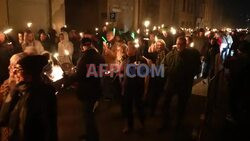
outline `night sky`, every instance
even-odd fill
[[[227,17],[225,17],[228,21],[225,22],[231,23],[231,26],[241,27],[245,27],[250,25],[250,20],[247,24],[247,19],[249,19],[250,17],[250,0],[223,0],[223,6],[225,6],[225,8],[224,15]]]

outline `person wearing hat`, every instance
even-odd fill
[[[18,62],[19,66],[16,74],[20,77],[18,84],[12,89],[3,103],[0,114],[0,126],[6,125],[10,128],[9,141],[35,141],[57,141],[57,109],[56,102],[55,89],[50,85],[46,84],[42,81],[41,74],[45,65],[47,65],[48,61],[44,56],[37,55],[33,56],[29,56],[25,57]]]
[[[78,84],[76,88],[77,94],[78,99],[81,101],[83,109],[84,121],[84,125],[87,133],[79,138],[88,141],[99,141],[99,135],[95,119],[95,110],[99,102],[98,102],[102,94],[101,77],[98,75],[99,76],[94,76],[88,73],[91,72],[91,67],[87,67],[91,65],[96,68],[95,69],[95,73],[99,75],[99,68],[100,64],[104,64],[104,59],[95,47],[93,46],[92,41],[90,38],[83,38],[81,41],[81,48],[82,54],[79,60],[78,61],[76,68],[76,73],[71,76],[68,77],[65,81],[65,87],[69,86],[75,82]]]

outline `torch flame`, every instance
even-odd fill
[[[150,25],[150,21],[148,20],[147,19],[144,23],[144,25],[146,28]]]
[[[64,50],[64,54],[67,56],[69,56],[69,54],[70,54],[68,50]]]
[[[177,30],[175,28],[171,27],[170,30],[170,31],[174,36],[177,32]]]
[[[8,34],[12,32],[12,30],[14,29],[10,28],[8,29],[3,32],[4,34]]]
[[[56,53],[52,56],[58,60],[59,55],[60,54]]]
[[[28,29],[29,28],[32,26],[32,22],[28,22],[27,25]]]

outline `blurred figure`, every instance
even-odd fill
[[[6,35],[0,32],[0,84],[2,84],[9,76],[8,70],[9,62],[10,59],[13,54],[17,53],[16,49],[15,48],[15,47],[12,42],[11,42],[7,39]]]
[[[166,81],[164,93],[165,95],[163,119],[162,126],[159,131],[163,131],[167,128],[169,120],[169,114],[170,104],[174,95],[178,95],[177,124],[177,129],[179,129],[185,113],[185,108],[186,110],[188,100],[191,95],[191,94],[193,83],[194,76],[198,74],[200,70],[200,57],[198,51],[192,50],[186,47],[186,41],[185,37],[178,37],[176,43],[176,48],[169,52],[165,58],[164,63],[165,70],[165,74],[167,77],[167,81]]]
[[[229,71],[229,77],[228,81],[230,93],[229,98],[229,105],[231,114],[227,119],[238,126],[241,134],[250,135],[245,130],[245,128],[249,127],[250,123],[249,121],[250,115],[250,97],[249,92],[250,66],[250,42],[244,41],[239,47],[238,51],[237,56],[229,58],[225,63],[225,67],[230,70]]]
[[[19,32],[18,35],[18,42],[21,46],[23,44],[24,40],[24,33],[23,32]]]
[[[195,44],[194,48],[196,48],[200,53],[202,57],[202,61],[206,55],[206,54],[208,50],[209,41],[207,37],[205,37],[205,31],[202,27],[200,30],[199,28],[198,37],[194,38],[194,44]]]
[[[162,76],[154,76],[156,77],[151,77],[149,81],[149,96],[150,116],[154,116],[157,108],[158,102],[163,91],[164,86],[166,79],[161,77]],[[156,57],[154,60],[150,60],[152,61],[152,64],[150,65],[155,65],[156,67],[160,67],[160,65],[164,64],[164,60],[168,52],[169,52],[167,47],[166,49],[166,44],[163,39],[158,39],[156,42],[155,47]]]
[[[22,45],[23,52],[24,51],[25,51],[27,47],[31,47],[35,48],[36,51],[38,55],[42,54],[44,50],[44,48],[41,43],[40,41],[36,40],[35,41],[34,34],[31,30],[27,30],[26,32],[25,30],[24,37],[24,41]]]
[[[85,135],[81,138],[82,140],[91,141],[99,141],[99,135],[95,119],[95,109],[97,108],[102,92],[101,82],[101,78],[98,74],[100,65],[104,63],[104,59],[103,58],[98,52],[96,48],[94,48],[91,42],[91,39],[87,38],[83,38],[82,40],[82,44],[81,48],[82,52],[82,55],[78,62],[76,69],[76,73],[69,77],[66,81],[65,85],[66,87],[70,85],[74,82],[77,82],[78,86],[77,87],[77,95],[79,99],[82,103],[84,118],[84,125],[86,129],[86,135]],[[91,67],[87,66],[93,65],[92,67],[95,67],[96,71],[96,72],[91,71]],[[96,74],[97,75],[92,75],[90,74],[91,72]]]
[[[220,48],[217,42],[217,39],[213,38],[211,39],[210,40],[210,41],[208,53],[205,62],[206,60],[206,62],[208,66],[207,71],[206,73],[208,74],[204,74],[205,76],[208,75],[210,79],[214,76],[215,76],[216,72],[215,74],[215,67],[216,55],[220,53]]]
[[[170,51],[172,50],[173,42],[174,44],[174,39],[170,32],[164,31],[162,31],[163,36],[163,40],[164,40],[166,44],[166,48]]]
[[[5,100],[1,109],[0,117],[0,121],[1,125],[8,124],[11,130],[9,137],[9,141],[25,140],[26,141],[57,141],[57,109],[55,91],[53,87],[42,82],[41,75],[43,68],[48,62],[46,58],[38,55],[39,56],[28,56],[20,60],[18,64],[20,65],[17,71],[17,74],[20,78],[18,83],[15,87],[10,93]]]
[[[77,59],[78,60],[80,56],[79,57],[80,53],[80,42],[81,38],[79,34],[76,30],[71,30],[69,33],[69,39],[72,43],[74,48],[72,59],[74,65],[78,64],[77,63]]]
[[[69,38],[67,33],[66,32],[62,32],[62,34],[61,32],[59,36],[60,42],[58,44],[58,51],[59,57],[59,61],[61,64],[68,63],[72,64],[72,57],[74,50],[73,44],[69,41]]]
[[[139,56],[137,56],[137,49],[132,41],[128,41],[127,55],[128,57],[125,63],[125,67],[124,70],[126,70],[126,71],[123,82],[122,95],[122,112],[125,119],[125,126],[122,132],[125,133],[131,132],[134,128],[134,114],[133,110],[134,104],[139,118],[141,129],[143,129],[145,125],[145,120],[144,101],[146,96],[145,85],[145,81],[146,77],[143,78],[138,76],[138,75],[135,70],[136,70],[136,66],[129,67],[130,66],[128,65],[135,64],[139,65],[142,64],[147,64],[145,59]],[[136,75],[133,78],[127,73],[130,72],[130,75]],[[128,67],[128,72],[126,67]]]
[[[46,33],[42,32],[39,37],[39,39],[45,50],[50,52],[51,54],[53,50],[50,42],[48,37]]]
[[[0,107],[2,107],[2,104],[6,99],[11,90],[14,88],[21,78],[17,75],[18,66],[18,62],[27,55],[24,53],[19,53],[14,55],[10,58],[9,73],[9,78],[6,80],[4,82],[0,87]],[[3,126],[1,129],[1,141],[8,141],[9,134],[10,130],[7,126]]]

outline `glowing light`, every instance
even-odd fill
[[[65,28],[67,28],[67,25],[62,26]]]
[[[102,36],[103,43],[104,41],[106,44],[107,40]]]
[[[232,29],[230,28],[226,28],[226,31],[231,33],[232,31]]]
[[[105,22],[105,25],[108,26],[109,24],[109,22]]]
[[[192,42],[191,44],[190,42],[190,47],[193,48],[194,46],[194,42]]]
[[[97,32],[99,30],[96,26],[95,31]]]
[[[167,33],[166,30],[162,30],[162,34],[166,34]]]
[[[64,50],[64,54],[67,56],[69,56],[69,54],[70,54],[68,50]]]
[[[214,32],[216,32],[219,31],[215,28],[211,30]]]
[[[113,28],[113,35],[117,34],[116,33],[116,28]]]
[[[148,20],[144,21],[144,25],[147,29],[149,27],[150,23],[150,22],[151,21]]]
[[[159,41],[158,40],[158,37],[156,35],[155,37],[155,42]]]
[[[28,22],[27,25],[28,29],[29,28],[32,26],[32,22]]]
[[[133,32],[132,31],[131,36],[134,40],[135,38],[135,33]]]
[[[175,28],[171,27],[170,30],[170,31],[174,36],[177,32],[177,30]]]
[[[54,66],[52,66],[52,71],[50,75],[49,76],[50,79],[54,82],[55,82],[63,78],[63,75],[64,73],[61,67],[56,65]]]
[[[135,45],[135,48],[139,48],[140,47],[139,43],[139,39],[135,39],[134,41]]]
[[[57,53],[56,52],[53,56],[54,58],[58,60],[59,54]]]
[[[163,24],[162,23],[161,28],[164,28],[166,26]]]
[[[155,25],[153,28],[153,30],[154,32],[157,28]]]
[[[158,26],[158,30],[162,29],[161,28],[161,26]]]
[[[212,32],[210,31],[206,31],[205,34],[205,36],[207,36]]]
[[[137,29],[137,33],[140,34],[140,29]]]
[[[85,33],[81,32],[79,34],[82,39],[84,35],[84,34]]]
[[[3,32],[4,34],[8,34],[12,32],[13,30],[14,29],[10,28],[8,29]]]

